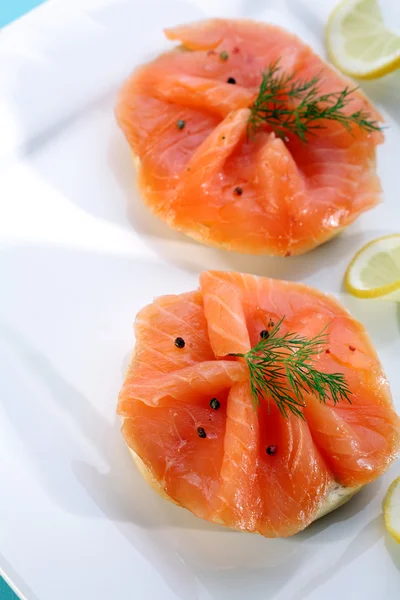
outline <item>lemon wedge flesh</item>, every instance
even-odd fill
[[[386,527],[389,532],[399,544],[400,542],[400,476],[393,481],[388,490],[383,503],[384,516]]]
[[[382,14],[377,0],[343,0],[331,13],[326,29],[326,43],[330,60],[342,71],[348,75],[362,79],[371,79],[379,77],[391,72],[400,66],[400,36],[388,29],[383,20]]]
[[[380,298],[395,301],[400,301],[400,234],[392,234],[374,240],[365,245],[353,258],[348,267],[345,276],[345,286],[348,292],[355,296],[362,298]]]

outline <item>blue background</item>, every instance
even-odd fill
[[[42,3],[45,0],[2,0],[0,3],[0,27],[3,27],[12,21],[23,15],[25,13]],[[0,598],[3,598],[0,590]]]
[[[42,3],[45,0],[5,0],[0,2],[0,27],[3,27],[20,16]],[[0,577],[0,600],[17,600],[17,597],[7,585],[4,580]]]
[[[0,577],[0,600],[18,600],[17,596],[13,593],[13,592],[7,585],[4,580]]]

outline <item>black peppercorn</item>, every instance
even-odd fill
[[[185,342],[183,338],[181,337],[177,337],[174,343],[177,348],[184,348],[185,346]]]
[[[217,398],[213,398],[210,402],[210,405],[212,409],[217,410],[220,408],[220,403]]]

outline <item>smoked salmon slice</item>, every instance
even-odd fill
[[[204,272],[197,291],[159,298],[139,312],[135,327],[136,345],[119,398],[118,412],[124,419],[122,431],[128,445],[146,476],[163,496],[203,518],[235,529],[259,533],[268,537],[289,536],[302,530],[329,508],[334,508],[340,500],[381,475],[395,458],[400,448],[400,422],[393,405],[389,387],[378,358],[365,330],[335,299],[305,285],[237,273]],[[286,419],[273,401],[263,401],[255,407],[249,380],[249,368],[243,359],[232,354],[249,352],[282,317],[283,332],[295,332],[310,339],[326,327],[329,342],[314,359],[321,373],[343,373],[351,391],[351,402],[322,403],[311,393],[305,395],[304,419],[290,413]]]
[[[181,44],[136,70],[120,90],[116,111],[116,118],[138,162],[138,181],[142,196],[152,211],[171,226],[206,244],[247,253],[289,256],[304,253],[324,242],[353,222],[359,215],[379,203],[381,190],[375,167],[376,146],[383,141],[382,131],[366,131],[356,125],[348,131],[336,121],[327,121],[303,142],[291,132],[281,138],[265,123],[253,137],[248,135],[250,108],[258,94],[263,72],[278,60],[282,73],[294,73],[296,80],[304,82],[317,76],[321,93],[335,93],[355,87],[326,64],[296,36],[276,26],[245,20],[213,19],[166,30],[166,37]],[[343,110],[346,115],[362,109],[376,122],[382,119],[360,91],[353,89]]]

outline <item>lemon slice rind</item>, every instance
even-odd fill
[[[385,524],[388,531],[399,544],[400,542],[400,475],[391,484],[386,494],[383,505]]]
[[[400,67],[400,37],[385,26],[376,0],[344,0],[332,11],[326,27],[326,44],[329,56],[334,65],[347,75],[361,79],[371,79],[383,76]],[[354,49],[350,54],[350,47]]]
[[[368,263],[372,258],[380,253],[386,253],[394,249],[400,248],[400,234],[391,234],[375,239],[368,243],[359,250],[353,258],[346,271],[344,280],[347,291],[354,296],[361,298],[380,298],[392,301],[400,301],[400,278],[394,280],[382,285],[371,287],[366,286],[362,280],[361,275],[363,268],[368,267]]]

